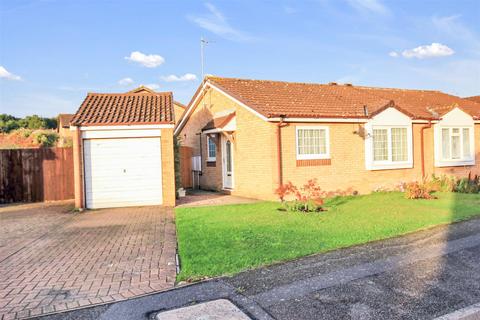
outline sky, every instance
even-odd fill
[[[157,91],[173,91],[175,100],[187,104],[201,81],[200,38],[204,37],[208,42],[205,48],[205,74],[229,77],[322,83],[335,82],[367,86],[432,89],[460,96],[480,95],[480,0],[403,0],[389,1],[385,0],[239,1],[191,1],[21,0],[0,0],[0,112],[22,117],[28,115],[54,116],[60,113],[74,113],[88,92],[126,92],[143,84]]]

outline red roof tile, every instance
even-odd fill
[[[143,124],[155,124],[174,123],[174,118],[173,97],[171,92],[155,92],[145,87],[141,87],[125,93],[89,93],[76,113],[71,122],[74,125],[110,125]]]
[[[246,105],[268,118],[283,116],[287,117],[310,118],[366,118],[379,112],[389,106],[393,106],[415,119],[437,119],[457,106],[474,117],[480,119],[480,104],[454,96],[437,91],[359,87],[350,85],[299,83],[261,80],[253,80],[208,76],[207,80],[213,85],[218,87]]]
[[[463,98],[465,99],[479,103],[480,103],[480,95],[476,96],[474,96]]]

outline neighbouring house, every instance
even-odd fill
[[[480,175],[480,103],[436,91],[377,88],[335,84],[319,84],[237,79],[208,76],[201,84],[175,128],[175,133],[185,146],[191,146],[199,175],[199,186],[204,189],[221,190],[237,195],[262,199],[275,199],[275,188],[288,181],[301,186],[309,179],[316,178],[324,190],[353,189],[365,194],[379,188],[391,188],[401,182],[419,180],[432,174],[447,174],[465,176],[470,172]]]
[[[71,121],[71,128],[73,135],[75,191],[75,205],[80,208],[95,208],[152,205],[175,206],[174,153],[173,149],[174,109],[173,96],[171,92],[155,92],[145,87],[140,87],[126,93],[89,93]]]
[[[73,136],[70,130],[70,122],[75,114],[59,114],[57,118],[58,120],[57,128],[57,132],[58,132],[60,137],[64,137],[65,138]]]
[[[175,121],[177,121],[181,118],[183,114],[186,109],[186,106],[181,103],[177,101],[174,101],[173,105],[174,107],[174,111]]]

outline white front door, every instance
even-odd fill
[[[231,142],[224,136],[222,136],[222,161],[223,183],[223,187],[227,189],[233,189],[233,146]]]
[[[128,206],[157,205],[162,204],[162,181],[161,148],[160,137],[152,138],[124,138],[102,139],[87,139],[83,141],[84,151],[86,208],[92,208],[121,207]]]

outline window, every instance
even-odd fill
[[[382,163],[389,162],[394,163],[403,162],[407,162],[409,158],[408,131],[406,127],[374,127],[372,136],[373,140],[373,161]]]
[[[328,127],[309,126],[305,127],[296,127],[296,139],[297,159],[326,159],[330,158],[329,151],[329,134]]]
[[[472,156],[470,138],[471,140],[471,128],[449,127],[442,127],[441,130],[441,155],[443,161],[459,161],[470,160],[473,158]]]
[[[207,161],[216,161],[216,145],[213,139],[208,136],[207,137]]]

